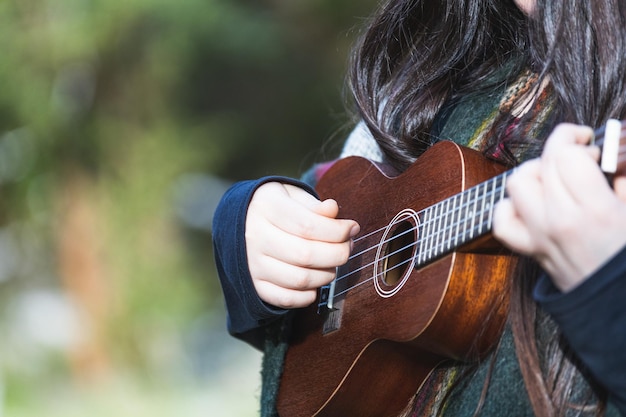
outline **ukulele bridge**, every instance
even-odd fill
[[[324,322],[322,330],[322,334],[327,334],[337,330],[341,327],[342,309],[343,300],[338,300],[333,308],[334,309],[327,309],[324,313]]]
[[[324,321],[322,330],[322,334],[327,334],[339,329],[341,325],[343,298],[335,299],[335,293],[334,295],[336,281],[331,282],[333,283],[320,288],[320,300],[318,304],[318,308],[317,313],[324,316]]]

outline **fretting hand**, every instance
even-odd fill
[[[495,236],[516,252],[534,257],[551,277],[556,286],[562,291],[568,291],[577,285],[620,250],[626,243],[626,177],[615,177],[614,190],[610,187],[598,165],[599,151],[597,147],[586,146],[594,134],[590,128],[569,124],[561,124],[555,129],[548,139],[541,157],[522,164],[507,182],[508,197],[499,203],[495,211],[493,228]]]
[[[283,308],[305,307],[315,301],[317,288],[329,283],[335,277],[335,268],[347,262],[350,252],[351,238],[359,232],[359,225],[353,220],[336,219],[338,212],[337,203],[333,200],[320,201],[300,187],[272,182],[263,185],[256,191],[250,203],[247,214],[245,239],[249,267],[255,288],[261,299],[269,304]]]

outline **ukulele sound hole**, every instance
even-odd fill
[[[407,221],[403,221],[397,225],[390,238],[385,251],[383,267],[383,282],[389,286],[394,286],[401,282],[407,270],[408,266],[412,264],[410,261],[412,259],[415,240],[413,231],[415,228],[411,222]]]
[[[415,263],[415,249],[417,238],[417,227],[420,218],[414,210],[407,208],[398,213],[384,230],[377,249],[373,272],[375,289],[380,297],[389,298],[397,294],[408,280]]]

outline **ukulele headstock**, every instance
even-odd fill
[[[601,149],[601,155],[600,166],[603,172],[611,176],[618,174],[621,175],[626,175],[626,121],[621,121],[614,119],[610,119],[603,128],[599,129],[596,133],[595,142]]]

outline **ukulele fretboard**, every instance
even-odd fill
[[[415,260],[416,266],[421,266],[441,256],[453,251],[460,246],[488,233],[492,228],[493,213],[495,205],[506,196],[506,180],[513,171],[508,171],[504,173],[455,195],[425,209],[419,213],[421,222],[418,232],[419,246]]]

